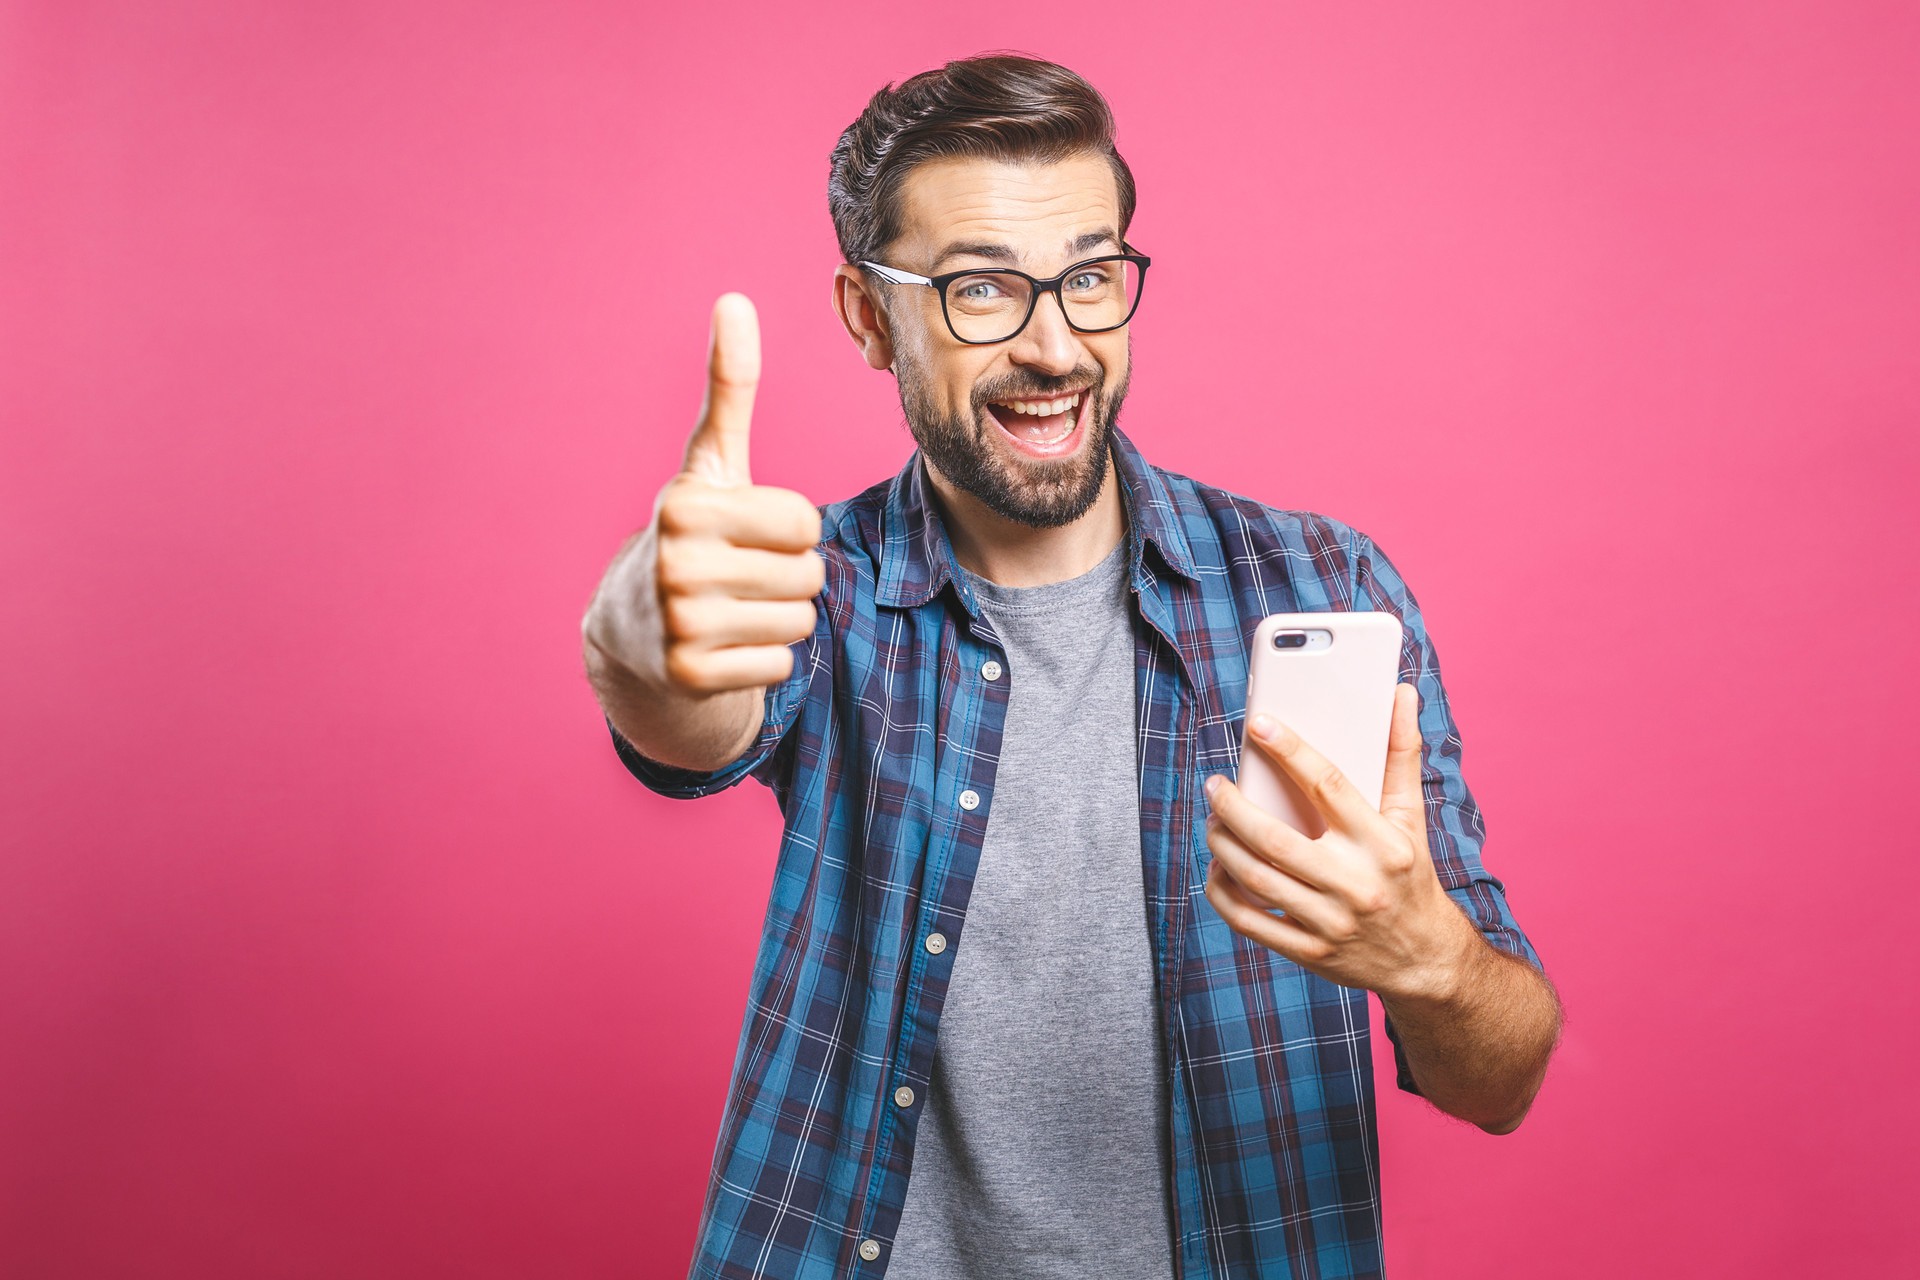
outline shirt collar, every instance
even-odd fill
[[[931,498],[920,452],[916,450],[888,487],[883,516],[883,539],[875,601],[880,606],[909,607],[925,604],[951,581],[970,613],[975,608],[966,589],[939,510]],[[1129,580],[1138,586],[1144,582],[1145,546],[1152,545],[1165,568],[1193,580],[1196,576],[1192,554],[1166,483],[1155,467],[1145,461],[1128,437],[1116,427],[1111,430],[1111,444],[1127,528]]]

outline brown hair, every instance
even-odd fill
[[[827,202],[846,262],[875,260],[900,232],[902,182],[914,166],[934,159],[965,157],[1050,163],[1086,152],[1105,156],[1114,171],[1120,203],[1120,235],[1124,237],[1135,208],[1135,184],[1130,169],[1114,146],[1114,120],[1107,102],[1090,83],[1066,67],[1025,55],[1000,53],[953,61],[876,91],[859,117],[843,132],[832,152]]]

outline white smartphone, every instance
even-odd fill
[[[1269,615],[1260,622],[1252,639],[1246,724],[1260,711],[1275,717],[1337,766],[1377,810],[1381,803],[1403,633],[1399,618],[1387,612],[1314,612]],[[1317,808],[1266,751],[1247,736],[1244,724],[1237,784],[1251,801],[1312,838],[1328,829]]]

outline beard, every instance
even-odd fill
[[[931,381],[913,360],[897,350],[895,368],[906,422],[925,459],[954,484],[1005,520],[1035,528],[1062,527],[1083,515],[1099,497],[1108,467],[1111,434],[1127,391],[1131,370],[1109,394],[1097,365],[1081,365],[1068,374],[1052,378],[1031,374],[975,384],[966,416],[944,415],[931,394]],[[1088,386],[1087,440],[1072,456],[1058,459],[1021,459],[989,438],[999,431],[987,406],[990,401],[1054,398],[1077,386]]]

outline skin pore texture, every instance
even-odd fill
[[[923,286],[888,284],[855,267],[842,265],[834,275],[834,307],[870,366],[895,373],[907,424],[920,448],[957,557],[966,568],[1007,586],[1030,586],[1073,578],[1098,564],[1124,537],[1123,512],[1107,444],[1129,384],[1130,354],[1126,329],[1092,335],[1073,332],[1053,294],[1040,299],[1026,328],[1011,341],[985,345],[962,344],[947,328],[936,291]],[[928,276],[969,267],[1012,267],[1045,279],[1084,259],[1121,252],[1118,193],[1113,172],[1102,156],[1087,154],[1044,165],[954,158],[917,165],[902,184],[903,231],[876,261]],[[993,404],[1066,398],[1081,393],[1070,449],[1059,456],[1037,457],[1016,442],[1003,419],[1022,432],[1021,415]]]

